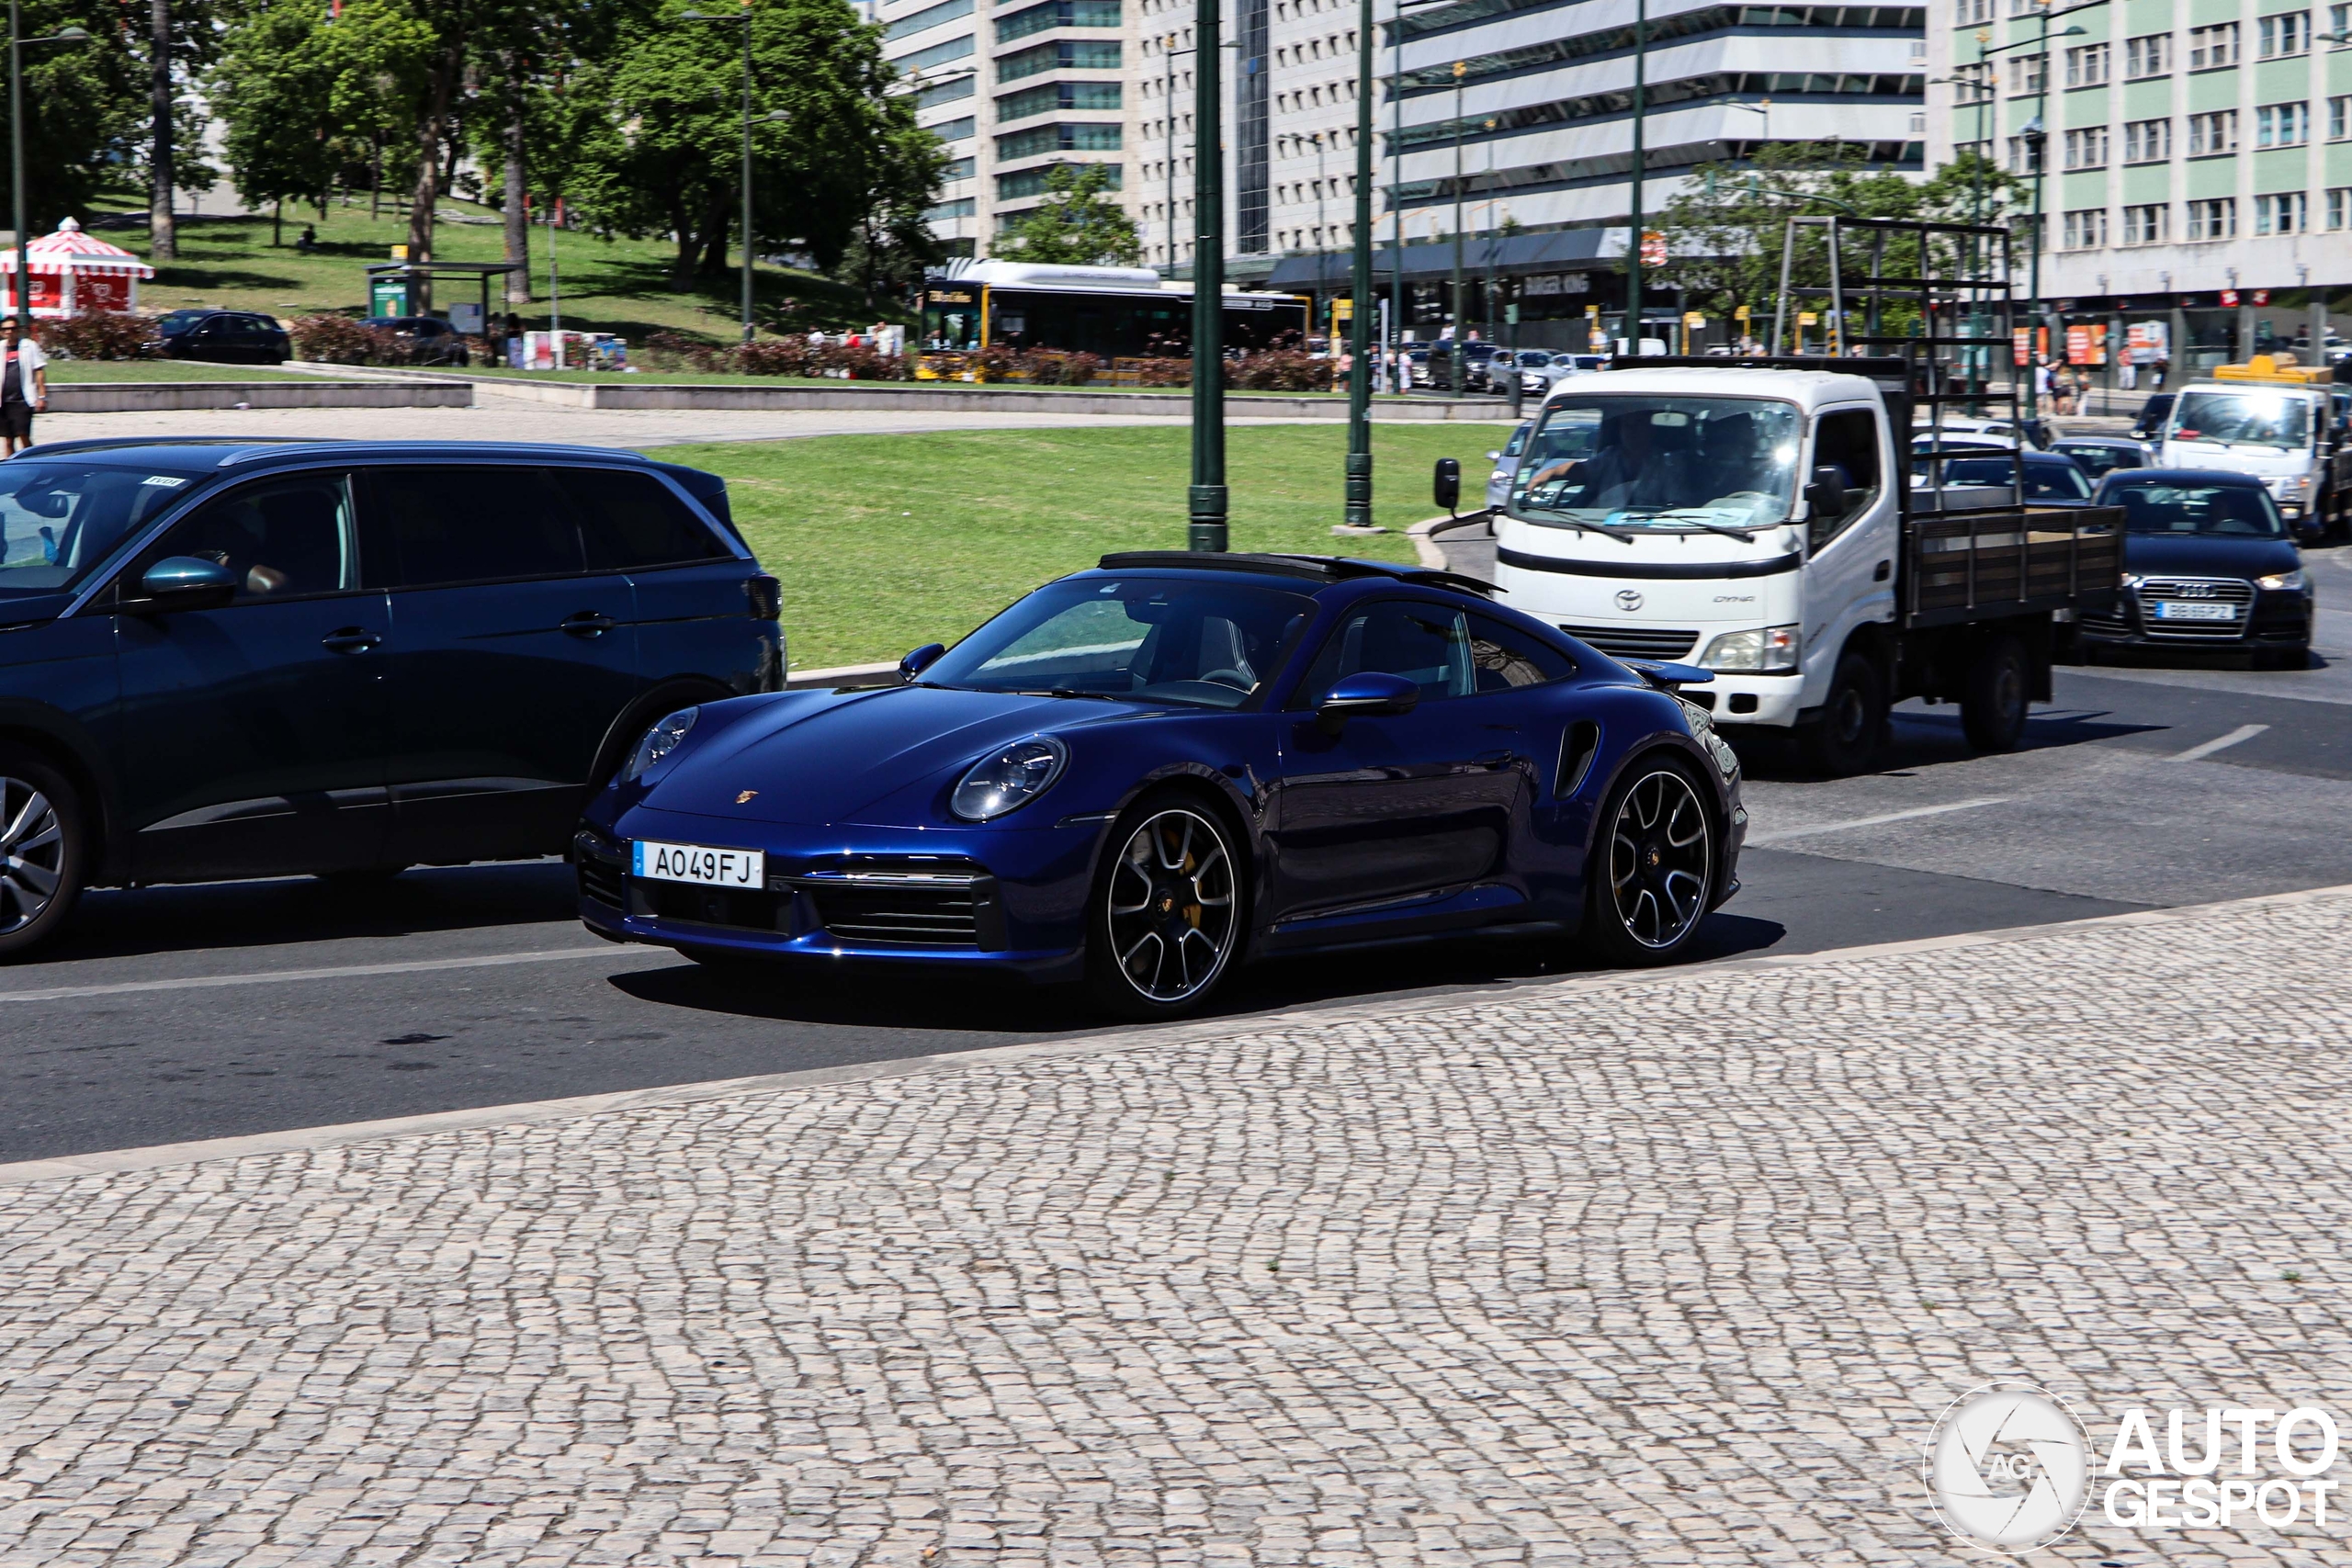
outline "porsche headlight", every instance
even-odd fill
[[[655,764],[673,751],[695,725],[698,717],[698,708],[686,708],[671,713],[655,723],[640,740],[620,774],[618,783],[635,782]]]
[[[950,799],[950,808],[956,817],[972,821],[986,821],[1003,816],[1036,797],[1051,785],[1066,764],[1068,752],[1062,742],[1051,737],[1036,736],[1016,741],[976,763],[957,784]]]
[[[2267,575],[2257,579],[2258,585],[2264,590],[2284,592],[2299,592],[2310,588],[2310,579],[2306,570],[2299,568],[2289,572]]]

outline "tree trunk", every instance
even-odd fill
[[[672,230],[676,238],[677,251],[671,272],[670,286],[673,292],[685,292],[692,288],[702,244],[702,235],[692,221],[690,210],[683,199],[673,199],[671,208]]]
[[[430,80],[427,103],[418,127],[418,164],[410,214],[408,259],[414,265],[432,261],[434,219],[441,173],[440,155],[453,91],[462,62],[461,50],[452,45],[436,62]],[[409,307],[412,314],[426,313],[432,306],[432,280],[429,273],[412,275]]]
[[[159,261],[175,259],[174,126],[171,68],[172,28],[169,0],[151,0],[150,84],[152,127],[150,212],[152,259]]]
[[[273,227],[272,248],[282,248],[282,231],[283,200],[274,200],[272,218]]]
[[[707,213],[704,254],[698,272],[705,277],[723,276],[728,271],[728,246],[730,231],[728,199],[724,197],[715,197]]]
[[[505,298],[510,306],[529,301],[532,296],[529,271],[527,187],[526,158],[527,141],[525,118],[525,73],[520,54],[510,52],[507,59],[509,97],[508,118],[503,135],[504,261],[520,265],[522,270],[506,275]]]
[[[379,218],[382,191],[382,144],[380,139],[372,139],[370,220],[372,223]]]

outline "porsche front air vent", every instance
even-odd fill
[[[819,872],[795,879],[796,886],[814,901],[818,921],[828,934],[846,942],[902,946],[1003,948],[1002,919],[994,877],[974,872],[876,867]]]

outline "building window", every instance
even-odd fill
[[[1029,7],[996,20],[996,39],[1000,44],[1057,28],[1117,28],[1121,25],[1120,0],[1049,0],[1048,4]]]
[[[2165,243],[2168,239],[2168,206],[2161,203],[2124,208],[2123,212],[2123,244],[2128,245],[2149,245]]]
[[[2171,156],[2170,119],[2150,119],[2126,123],[2123,128],[2124,139],[2123,161],[2127,164],[2165,163]]]
[[[1059,69],[1097,70],[1117,70],[1121,63],[1121,46],[1117,40],[1091,41],[1058,40],[1020,51],[997,59],[997,80],[1004,83]]]
[[[2042,172],[2041,150],[2046,143],[2032,142],[2021,136],[2013,136],[2007,139],[2007,170],[2014,175],[2033,175]]]
[[[952,160],[944,166],[941,176],[943,183],[953,182],[971,178],[975,172],[975,158],[968,156]]]
[[[974,53],[974,39],[970,34],[933,45],[893,59],[890,62],[903,73],[918,73],[931,67],[968,57]]]
[[[2070,49],[2065,51],[2065,85],[2070,88],[2105,85],[2109,79],[2109,44],[2101,42]]]
[[[2258,235],[2298,233],[2309,229],[2307,194],[2302,191],[2256,196],[2254,199],[2255,232]]]
[[[2238,24],[2233,22],[2189,29],[2189,70],[2193,72],[2235,65],[2239,61]]]
[[[2195,157],[2217,155],[2235,152],[2237,146],[2237,110],[2222,110],[2188,116],[2188,156]]]
[[[2012,17],[2030,16],[2043,9],[2043,0],[2008,0],[2008,14]]]
[[[2062,248],[2072,250],[2104,248],[2108,243],[2108,214],[2104,208],[2066,211],[2064,215]]]
[[[2064,168],[2071,170],[2106,167],[2109,157],[2109,131],[2107,127],[2099,126],[2066,130],[2064,134]]]
[[[1045,113],[1072,110],[1116,110],[1122,107],[1122,85],[1114,82],[1065,82],[1037,86],[1001,96],[996,100],[997,120],[1001,123]]]
[[[973,0],[944,0],[940,3],[890,23],[884,31],[885,42],[894,41],[970,14],[973,9]]]
[[[2329,29],[2337,49],[2352,47],[2352,4],[2339,4],[2331,6],[2329,15]]]
[[[2222,240],[2234,237],[2236,231],[2235,198],[2222,197],[2190,201],[2188,205],[2188,240],[2192,242]]]
[[[1083,123],[1059,123],[1038,126],[996,138],[997,159],[1007,162],[1054,152],[1079,151],[1120,151],[1122,146],[1122,128],[1116,124]]]
[[[975,198],[966,197],[937,204],[925,209],[923,216],[926,220],[936,221],[973,217],[975,211]]]
[[[999,176],[996,181],[998,199],[1012,200],[1040,195],[1046,191],[1048,179],[1053,171],[1062,165],[1056,164]],[[1091,164],[1080,166],[1103,169],[1107,176],[1103,189],[1114,191],[1122,189],[1122,170],[1118,164]]]
[[[973,116],[967,116],[959,118],[936,124],[926,128],[944,143],[970,138],[974,133],[975,122]]]
[[[2020,56],[2018,63],[2017,81],[2012,93],[2013,96],[2035,96],[2042,92],[2046,84],[2048,60],[2039,53]]]
[[[2352,226],[2352,187],[2335,187],[2325,193],[2326,226],[2332,231],[2341,231]]]
[[[2307,53],[2310,48],[2312,29],[2308,12],[2290,12],[2260,17],[2257,22],[2257,50],[2259,58],[2267,59]]]
[[[2127,79],[2138,79],[2168,74],[2172,69],[2173,39],[2171,35],[2159,33],[2127,39],[2125,49],[2125,68]]]
[[[1959,25],[1965,26],[1988,22],[1993,19],[1994,10],[1992,0],[1957,0],[1956,19]]]
[[[2330,140],[2338,141],[2352,138],[2352,96],[2336,96],[2328,100],[2328,135]]]
[[[2257,148],[2295,146],[2306,143],[2310,137],[2310,111],[2307,103],[2289,103],[2258,107],[2256,111]]]
[[[975,77],[967,75],[936,86],[919,89],[915,96],[915,107],[919,111],[971,97],[975,93]]]

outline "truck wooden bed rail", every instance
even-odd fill
[[[2120,593],[2124,514],[2117,508],[2028,507],[1914,514],[1905,524],[1903,615],[1905,626],[1919,628],[2066,609],[2101,612]]]

